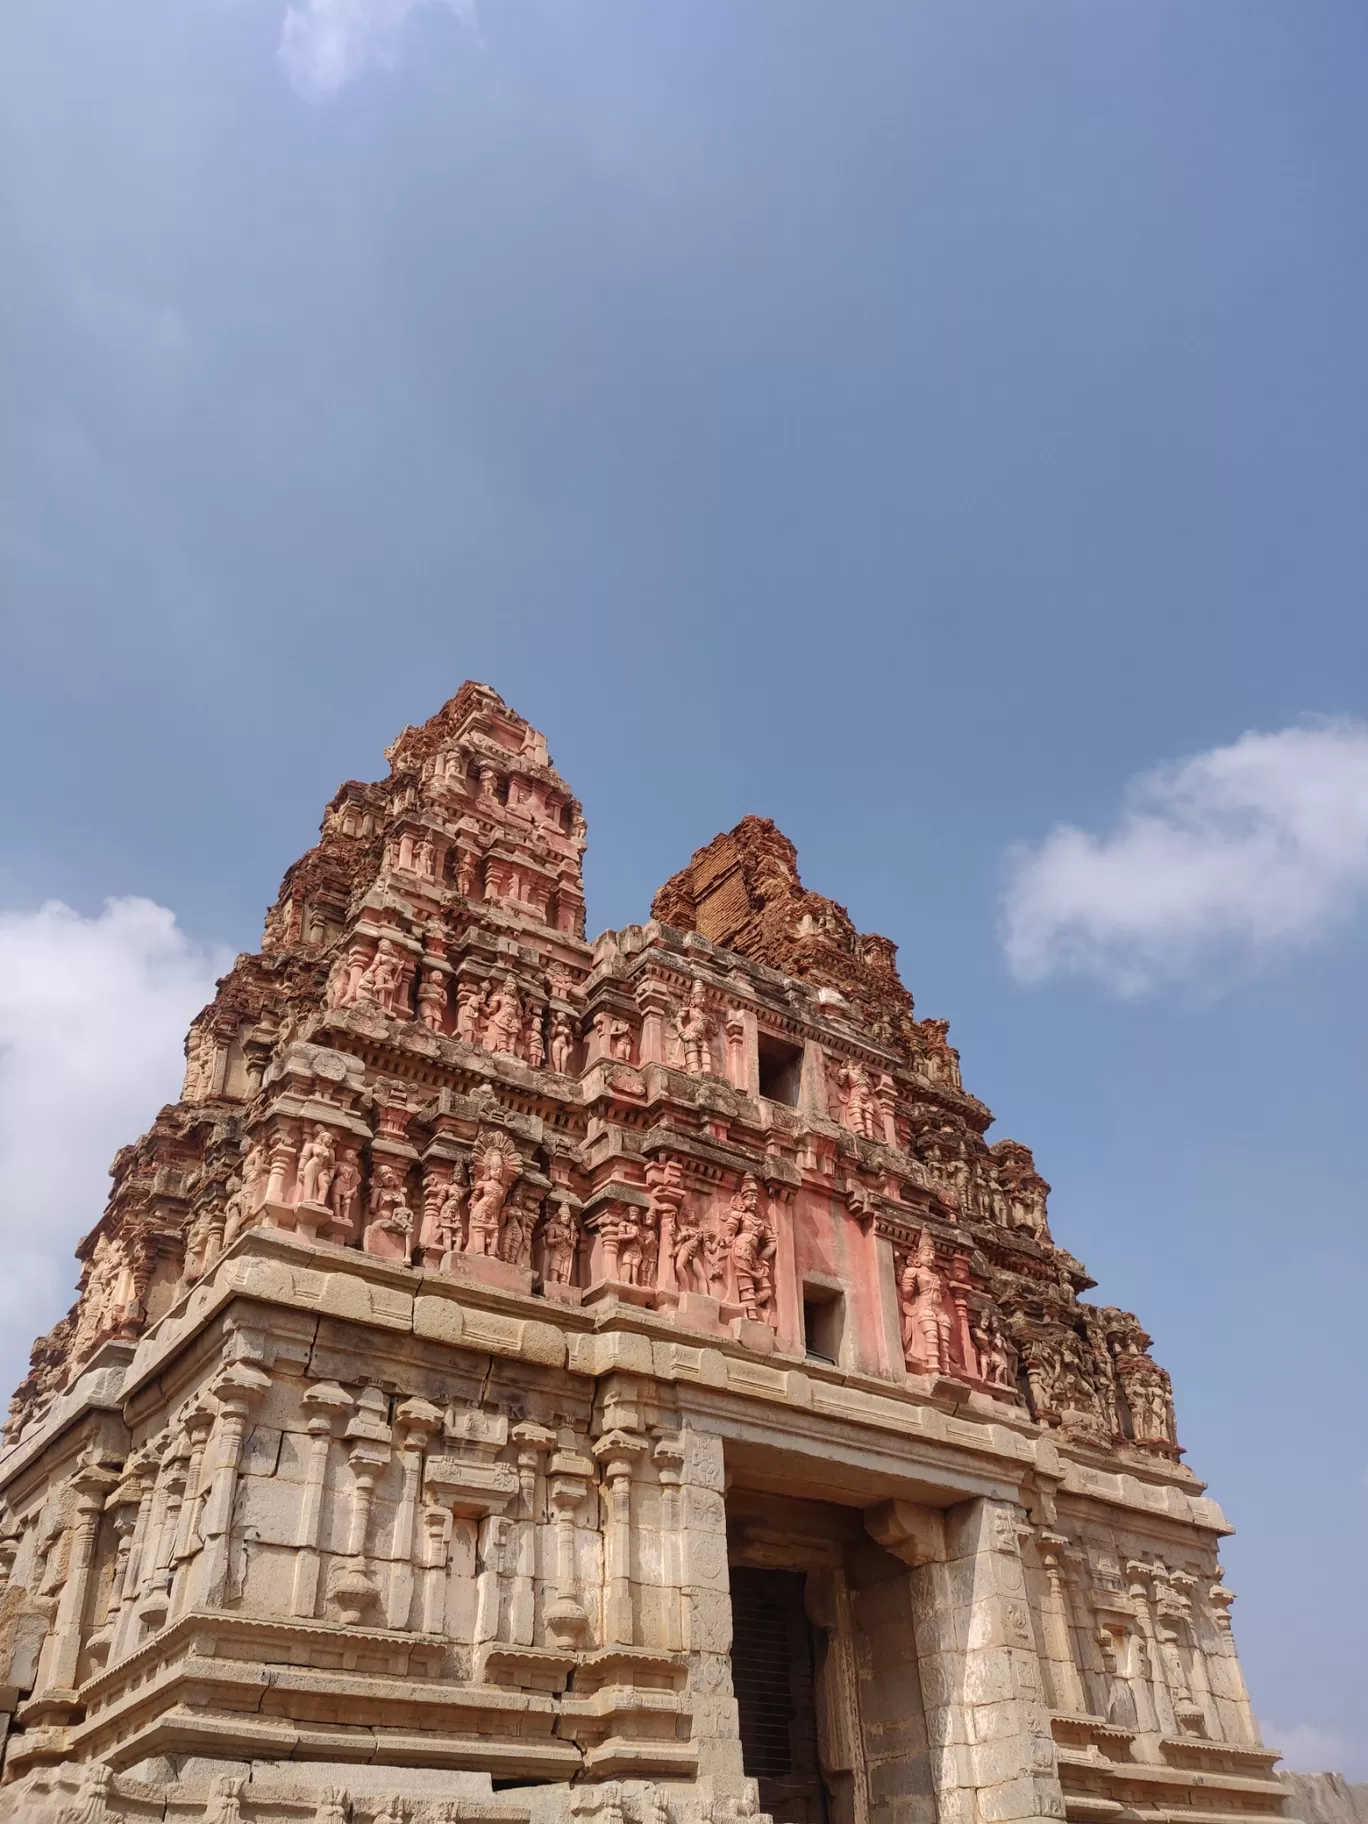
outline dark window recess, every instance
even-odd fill
[[[763,1097],[790,1107],[799,1107],[803,1054],[802,1047],[761,1031],[758,1035],[759,1093]]]
[[[843,1301],[840,1294],[823,1289],[817,1290],[805,1287],[803,1304],[805,1351],[807,1355],[835,1364],[839,1362],[843,1322]]]
[[[777,1824],[827,1824],[826,1796],[818,1763],[813,1641],[804,1605],[805,1576],[801,1573],[733,1567],[730,1574],[733,1617],[732,1677],[737,1702],[745,1773],[759,1782],[761,1810],[770,1814]]]

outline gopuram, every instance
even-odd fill
[[[582,812],[533,729],[486,687],[468,682],[430,721],[397,737],[383,783],[346,783],[328,807],[319,843],[287,872],[257,955],[241,955],[189,1032],[183,1096],[114,1159],[108,1208],[82,1243],[78,1302],[35,1350],[0,1455],[0,1697],[9,1720],[0,1819],[46,1824],[155,1819],[216,1824],[845,1824],[1023,1824],[1027,1820],[1232,1824],[1280,1815],[1282,1798],[1243,1686],[1216,1549],[1228,1526],[1177,1447],[1169,1384],[1136,1317],[1080,1299],[1094,1281],[1048,1231],[1045,1184],[1024,1144],[985,1140],[991,1113],[964,1088],[944,1021],[916,1018],[889,943],[801,884],[791,843],[754,816],[700,850],[655,896],[651,922],[584,940]]]

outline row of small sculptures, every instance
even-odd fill
[[[1018,1324],[1021,1363],[1034,1415],[1107,1440],[1128,1437],[1138,1443],[1172,1446],[1177,1440],[1170,1377],[1126,1331],[1110,1330],[1105,1320],[1124,1313],[1097,1313],[1094,1307],[1080,1306],[1082,1331],[1065,1329],[1033,1334],[1031,1325]]]
[[[294,1208],[296,1221],[308,1213],[315,1232],[345,1245],[354,1242],[378,1257],[442,1266],[455,1254],[496,1257],[518,1267],[532,1266],[535,1252],[543,1281],[573,1285],[583,1233],[574,1198],[553,1192],[545,1199],[533,1185],[520,1184],[525,1164],[513,1143],[502,1132],[477,1145],[471,1156],[468,1186],[458,1165],[437,1165],[426,1170],[419,1209],[412,1207],[406,1169],[382,1157],[375,1160],[365,1188],[358,1146],[337,1143],[333,1130],[320,1122],[299,1147],[279,1132],[271,1148],[259,1139],[249,1147],[242,1174],[230,1178],[223,1203],[213,1199],[196,1215],[187,1238],[184,1278],[198,1279],[245,1229],[271,1218],[272,1209]],[[715,1296],[761,1321],[773,1321],[775,1234],[756,1179],[749,1174],[724,1208],[710,1207],[701,1214],[691,1206],[677,1162],[650,1168],[650,1192],[644,1204],[614,1202],[590,1218],[588,1227],[601,1239],[604,1276],[617,1283]]]

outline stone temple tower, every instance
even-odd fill
[[[189,1031],[183,1096],[115,1158],[109,1206],[82,1243],[78,1302],[34,1351],[0,1454],[0,1696],[8,1722],[0,1820],[337,1824],[713,1824],[768,1814],[780,1824],[1013,1824],[1043,1818],[1235,1824],[1278,1815],[1282,1798],[1242,1683],[1216,1550],[1227,1523],[1180,1457],[1168,1380],[1134,1316],[1085,1303],[1086,1270],[1049,1235],[1045,1185],[1025,1145],[984,1139],[991,1115],[963,1086],[944,1022],[917,1019],[889,943],[801,884],[792,845],[753,816],[701,849],[656,895],[651,922],[585,941],[581,810],[534,730],[485,686],[469,683],[428,722],[397,737],[384,782],[342,786],[313,849],[287,872],[258,954],[241,956]]]

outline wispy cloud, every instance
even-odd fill
[[[1260,1721],[1259,1728],[1265,1743],[1282,1754],[1282,1770],[1308,1773],[1337,1772],[1352,1780],[1368,1776],[1368,1745],[1355,1742],[1332,1731],[1305,1722],[1286,1727],[1273,1723]]]
[[[33,911],[0,912],[0,1235],[6,1267],[0,1289],[0,1378],[7,1392],[25,1372],[30,1341],[67,1308],[77,1271],[72,1246],[97,1221],[108,1192],[107,1170],[115,1151],[147,1127],[157,1108],[180,1093],[185,1030],[232,957],[193,945],[169,911],[144,898],[109,899],[99,917],[86,918],[56,900]]]
[[[445,4],[468,29],[476,26],[476,0],[301,0],[287,8],[278,53],[294,86],[300,93],[318,100],[333,95],[370,68],[390,66],[397,60],[409,15],[426,5]]]
[[[1189,975],[1219,951],[1246,957],[1318,938],[1368,893],[1368,724],[1343,718],[1269,733],[1248,732],[1235,742],[1159,768],[1131,781],[1115,828],[1098,836],[1062,823],[1037,846],[1015,850],[1005,906],[1004,939],[1008,963],[1019,980],[1031,982],[1055,973],[1091,974],[1119,994],[1139,994],[1164,979]]]

